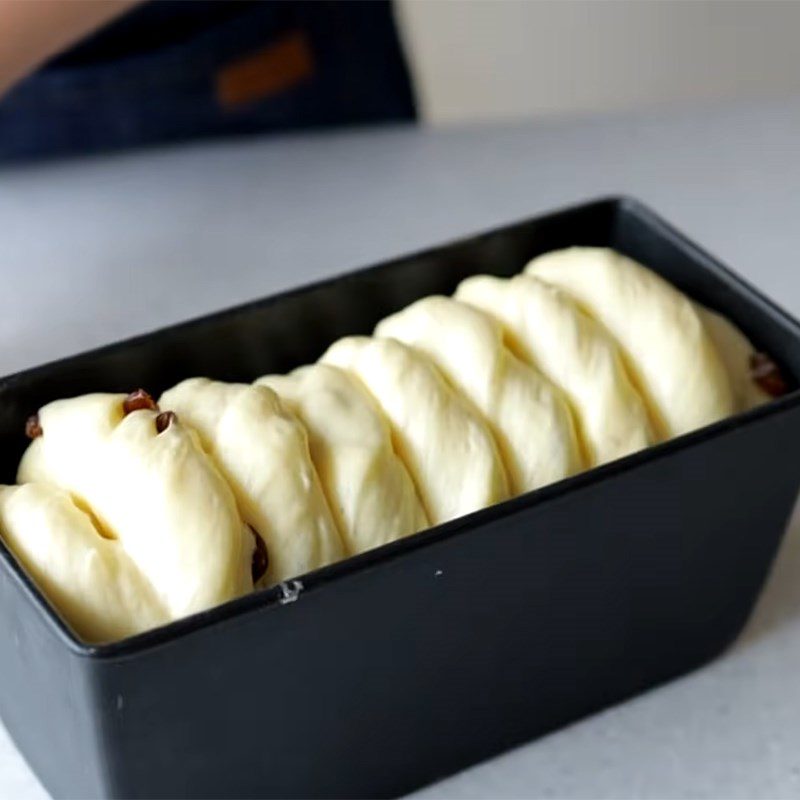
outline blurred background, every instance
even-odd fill
[[[7,90],[0,108],[0,161],[73,154],[202,137],[413,120],[436,127],[522,120],[551,120],[640,109],[672,108],[779,96],[800,90],[800,50],[796,45],[800,19],[800,3],[766,0],[666,2],[633,0],[277,0],[159,0],[0,0],[0,22],[6,33],[0,43],[0,91]]]
[[[800,48],[796,47],[800,26],[800,4],[793,2],[696,0],[692,2],[537,2],[514,0],[494,2],[438,0],[398,0],[397,15],[410,58],[424,120],[437,125],[483,121],[549,117],[780,94],[800,90]]]

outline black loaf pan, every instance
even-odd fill
[[[693,669],[721,652],[740,632],[764,581],[797,494],[800,461],[784,449],[800,439],[800,394],[795,391],[761,408],[303,577],[297,598],[276,587],[122,642],[96,648],[83,645],[57,617],[3,547],[0,558],[0,712],[14,740],[44,784],[57,797],[366,797],[399,795]],[[191,374],[246,381],[312,361],[341,335],[370,332],[377,320],[426,294],[451,292],[462,278],[479,271],[511,276],[540,252],[576,244],[611,246],[643,262],[698,300],[726,314],[781,365],[795,387],[800,377],[799,324],[635,201],[612,198],[558,212],[48,365],[5,379],[0,386],[1,479],[11,482],[24,445],[24,418],[47,400],[98,390],[123,392],[142,386],[155,393]]]

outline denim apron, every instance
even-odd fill
[[[235,135],[313,127],[415,119],[415,106],[410,81],[388,0],[361,2],[162,2],[145,4],[29,77],[0,101],[0,162],[83,153],[200,137]]]

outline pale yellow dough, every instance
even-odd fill
[[[337,523],[350,552],[359,553],[405,536],[427,527],[428,522],[412,481],[405,467],[393,448],[390,428],[378,405],[360,381],[343,370],[326,364],[316,364],[300,368],[285,376],[272,375],[261,378],[255,383],[272,388],[302,422],[307,430],[311,455]]]
[[[138,410],[124,416],[124,394],[96,394],[52,402],[41,409],[38,416],[44,433],[30,444],[19,466],[18,482],[43,482],[70,492],[80,507],[90,510],[105,534],[114,537],[153,588],[171,620],[209,608],[250,591],[253,538],[238,514],[233,494],[200,445],[195,434],[177,420],[160,434],[155,426],[156,411]]]
[[[444,296],[428,296],[382,321],[375,330],[377,336],[397,339],[426,353],[455,388],[483,413],[498,443],[508,473],[512,494],[519,494],[555,482],[580,470],[583,464],[571,413],[563,393],[535,369],[519,360],[504,344],[502,328],[495,320],[475,308]]]
[[[0,533],[5,543],[51,603],[57,608],[79,636],[90,643],[102,643],[127,637],[166,623],[171,618],[151,586],[118,541],[103,538],[93,524],[89,516],[78,508],[66,492],[44,484],[25,484],[21,486],[0,487]]]
[[[180,418],[196,430],[204,447],[212,457],[233,490],[242,516],[264,539],[269,557],[269,569],[258,584],[266,586],[295,577],[343,558],[346,554],[311,460],[305,429],[269,387],[227,383],[192,377],[162,394],[159,407],[176,411]]]
[[[431,524],[438,524],[504,500],[509,496],[507,479],[497,447],[489,430],[475,409],[451,387],[426,355],[394,340],[363,337],[348,337],[335,342],[322,358],[323,362],[349,370],[361,379],[380,404],[390,423],[398,451],[414,480]]]
[[[588,467],[604,463],[642,449],[656,441],[644,402],[628,377],[617,345],[601,325],[582,312],[565,293],[531,276],[519,275],[509,279],[481,275],[468,278],[459,285],[454,297],[492,314],[504,327],[508,344],[522,359],[536,366],[556,385],[563,389],[575,409]]]
[[[690,300],[659,276],[623,255],[604,248],[580,248],[576,247],[545,254],[533,260],[526,268],[526,272],[562,289],[575,299],[588,313],[602,323],[618,341],[634,373],[637,385],[666,436],[677,436],[728,416],[736,410],[734,393],[722,360],[696,309]]]
[[[739,329],[721,315],[699,305],[695,305],[724,363],[731,382],[737,408],[744,411],[773,399],[752,379],[750,361],[756,351],[752,344]]]

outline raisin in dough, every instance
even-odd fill
[[[490,432],[475,409],[451,387],[427,356],[394,340],[363,337],[347,337],[335,343],[322,357],[322,361],[351,371],[363,382],[377,400],[391,424],[398,451],[414,480],[429,520],[435,525],[504,500],[509,496],[507,480],[497,447]]]
[[[521,275],[508,279],[480,275],[465,279],[456,290],[455,297],[490,313],[503,324],[510,347],[524,360],[533,364],[566,393],[576,410],[581,437],[588,466],[605,463],[649,446],[655,438],[645,404],[628,377],[617,345],[603,327],[582,312],[566,294],[531,276]]]
[[[325,364],[316,364],[300,368],[286,376],[270,375],[256,381],[273,389],[302,422],[307,430],[311,455],[337,523],[350,552],[359,553],[413,533],[429,525],[411,478],[393,447],[390,427],[372,396],[355,377],[338,368]]]
[[[267,586],[308,572],[344,557],[345,551],[311,461],[304,427],[269,387],[225,383],[198,377],[184,381],[163,394],[159,402],[160,408],[173,410],[199,433],[201,441],[233,489],[243,518],[265,541],[270,565],[258,585]]]
[[[169,622],[170,616],[151,586],[118,541],[104,538],[93,524],[90,516],[78,508],[66,492],[45,484],[0,487],[0,532],[5,543],[44,594],[83,640],[93,643],[102,643],[124,638]]]
[[[141,409],[125,414],[123,394],[96,394],[52,402],[38,412],[42,434],[29,445],[19,466],[18,482],[44,482],[69,492],[81,508],[90,510],[101,530],[118,542],[152,586],[172,619],[210,608],[252,590],[251,565],[255,540],[238,514],[233,494],[203,449],[193,431],[175,419],[159,434],[156,425],[157,410]]]
[[[747,410],[773,399],[753,380],[751,366],[752,360],[756,355],[756,350],[742,332],[724,317],[702,306],[695,305],[726,367],[731,383],[737,408],[741,410]]]
[[[666,436],[677,436],[728,416],[736,410],[734,394],[722,360],[696,309],[690,300],[659,276],[628,258],[609,249],[576,247],[545,254],[535,259],[526,268],[526,272],[564,290],[615,337],[627,358],[639,388]]]
[[[425,352],[455,388],[481,411],[493,432],[506,466],[512,493],[518,494],[549,484],[579,471],[583,465],[570,409],[561,391],[536,370],[518,359],[504,346],[502,329],[496,321],[477,309],[443,296],[428,296],[382,321],[376,328],[376,335],[396,339]]]

